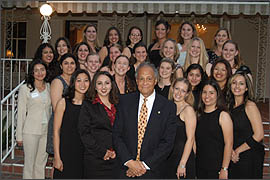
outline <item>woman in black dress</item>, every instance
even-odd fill
[[[193,150],[194,141],[195,137],[196,121],[196,114],[192,106],[194,99],[192,93],[191,85],[187,79],[183,78],[180,78],[175,80],[170,89],[169,99],[174,101],[177,106],[177,113],[178,121],[176,122],[177,126],[177,130],[173,149],[165,164],[165,174],[164,178],[183,179],[181,178],[194,179],[195,177],[195,158]]]
[[[138,27],[136,26],[134,26],[130,28],[127,36],[126,46],[123,50],[123,55],[126,55],[129,59],[133,59],[134,49],[135,44],[142,42],[143,38],[143,34],[142,30]]]
[[[131,80],[126,74],[130,67],[129,64],[129,59],[128,57],[124,55],[119,55],[114,62],[114,72],[115,70],[114,80],[119,90],[120,94],[124,94],[129,93],[136,91],[136,85],[135,81]]]
[[[114,27],[110,27],[107,31],[105,36],[103,46],[99,52],[100,57],[101,61],[102,67],[108,65],[110,61],[110,47],[114,44],[119,44],[122,48],[122,40],[120,32],[118,28]]]
[[[187,69],[185,73],[185,77],[187,78],[190,83],[192,87],[192,91],[194,98],[194,102],[193,107],[196,112],[198,108],[198,105],[202,84],[205,80],[206,79],[206,75],[201,66],[202,65],[196,64],[191,64]]]
[[[54,135],[53,139],[54,143],[54,173],[53,178],[60,179],[81,179],[83,176],[83,148],[78,131],[77,125],[82,102],[86,95],[88,91],[90,84],[90,76],[86,70],[79,70],[74,72],[71,78],[70,85],[66,94],[64,99],[63,97],[57,104],[54,117]]]
[[[197,126],[195,134],[196,140],[196,170],[197,178],[202,179],[228,179],[228,169],[231,157],[232,152],[233,140],[233,124],[230,115],[226,112],[226,108],[223,96],[218,84],[214,80],[210,79],[204,83],[202,89],[198,112],[198,119]]]
[[[167,36],[171,28],[170,24],[166,21],[162,19],[160,20],[158,20],[155,25],[155,37],[156,37],[155,41],[151,44],[149,45],[148,49],[149,59],[151,63],[155,65],[155,67],[158,67],[162,58],[160,54],[160,50],[164,41],[167,39]]]
[[[168,98],[169,91],[173,78],[173,74],[175,67],[175,63],[172,59],[168,58],[163,58],[160,63],[160,64],[158,68],[159,75],[158,79],[158,83],[155,85],[155,89],[156,93],[157,93],[165,97],[166,98]]]
[[[227,84],[229,79],[232,75],[232,72],[230,64],[229,64],[227,60],[221,59],[214,62],[212,67],[211,70],[211,74],[210,78],[214,79],[219,85],[221,89],[224,96],[225,98],[227,94]]]
[[[84,178],[91,179],[99,179],[116,178],[119,168],[117,168],[118,163],[115,158],[116,158],[116,154],[113,148],[112,141],[112,128],[114,123],[116,111],[115,105],[118,104],[119,99],[118,94],[118,90],[112,76],[108,72],[100,71],[95,74],[90,90],[89,94],[90,96],[90,100],[85,100],[83,103],[79,119],[79,123],[78,127],[81,139],[83,143],[84,149]]]
[[[234,128],[234,141],[232,157],[232,161],[230,167],[230,172],[229,177],[235,179],[262,179],[263,175],[264,149],[262,142],[264,136],[264,132],[260,113],[254,101],[254,94],[251,81],[247,74],[243,73],[239,74],[237,73],[229,80],[228,87],[230,88],[228,96],[228,101],[229,107],[232,117]]]

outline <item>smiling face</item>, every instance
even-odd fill
[[[71,76],[73,72],[74,72],[76,68],[76,64],[74,59],[70,57],[67,57],[62,63],[61,65],[60,65],[63,71],[63,74],[69,75]]]
[[[182,81],[178,81],[173,88],[173,96],[174,102],[181,102],[185,100],[185,99],[188,95],[188,85]]]
[[[239,55],[238,54],[238,51],[235,46],[234,44],[230,43],[226,43],[223,48],[222,51],[222,55],[224,59],[230,62],[230,61],[234,61],[235,56]]]
[[[206,106],[215,108],[217,103],[217,92],[214,87],[210,85],[206,85],[206,87],[205,85],[202,91],[202,100],[205,105]]]
[[[238,75],[232,80],[231,85],[231,90],[234,96],[244,96],[245,92],[248,90],[245,78],[243,77],[245,76],[239,75]]]
[[[46,69],[43,64],[36,64],[34,67],[33,72],[33,76],[36,81],[43,81],[45,79],[46,75]]]
[[[193,35],[193,31],[192,27],[188,24],[184,24],[182,27],[180,34],[181,32],[181,37],[185,40],[190,40],[191,39]]]
[[[136,44],[137,43],[142,39],[142,34],[141,36],[140,30],[139,30],[135,28],[134,29],[133,28],[129,37],[130,40],[132,44]]]
[[[92,42],[94,42],[96,40],[97,36],[97,32],[95,28],[96,27],[91,26],[89,27],[88,27],[85,33],[85,38],[86,36],[87,41]]]
[[[224,43],[228,40],[229,40],[229,37],[226,31],[224,30],[220,30],[215,37],[215,39],[217,46],[223,46]]]
[[[109,94],[112,88],[112,83],[109,77],[105,75],[101,74],[97,79],[96,84],[96,88],[95,88],[99,97],[109,97]]]
[[[174,59],[175,51],[175,44],[171,41],[167,41],[164,45],[163,49],[163,53],[164,57],[165,57],[169,58],[173,60]]]
[[[191,70],[188,74],[187,78],[190,83],[191,84],[193,88],[199,84],[201,82],[202,76],[199,69],[194,69],[192,70]]]
[[[146,98],[151,95],[154,91],[154,88],[157,82],[157,79],[155,78],[155,74],[153,69],[150,67],[146,66],[139,68],[138,74],[136,80],[138,87],[138,89],[142,95]]]
[[[100,68],[101,64],[100,59],[99,61],[99,56],[97,55],[89,55],[86,62],[86,66],[88,70],[92,73],[98,72],[96,71]]]
[[[49,47],[45,47],[42,51],[42,60],[48,65],[51,63],[54,57],[53,50]]]
[[[159,25],[155,27],[155,32],[157,39],[162,39],[166,38],[167,34],[167,30],[164,24],[159,24]]]
[[[68,48],[67,44],[64,40],[60,40],[57,46],[57,51],[59,55],[60,56],[61,56],[68,52]]]
[[[147,49],[146,51],[145,47],[137,47],[135,50],[134,55],[135,59],[140,63],[144,62],[146,60],[147,54]]]
[[[116,60],[114,68],[115,70],[115,74],[119,75],[120,76],[125,76],[127,71],[129,70],[129,60],[125,57],[120,57]]]
[[[117,57],[121,55],[121,51],[119,50],[120,49],[114,46],[113,45],[110,49],[110,55],[109,53],[110,60],[114,62]]]
[[[214,66],[213,75],[214,79],[218,82],[223,82],[227,80],[227,72],[228,74],[225,64],[221,63],[217,63],[215,67]]]
[[[190,48],[189,51],[190,56],[194,58],[198,58],[200,56],[201,50],[200,45],[200,41],[196,40],[195,39],[192,43]]]
[[[86,93],[90,85],[90,81],[88,77],[85,73],[80,73],[77,77],[75,81],[75,93],[84,94]]]
[[[86,61],[86,58],[89,53],[89,50],[87,46],[83,44],[84,45],[80,45],[80,47],[78,49],[78,54],[77,52],[78,56],[78,59],[82,61]]]
[[[162,62],[160,65],[159,70],[159,74],[161,78],[165,79],[169,79],[171,77],[173,69],[172,68],[171,64],[167,62]]]
[[[109,40],[110,44],[116,44],[119,40],[119,35],[115,29],[112,29],[109,33]]]

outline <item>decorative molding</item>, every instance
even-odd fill
[[[269,23],[268,18],[258,16],[257,18],[258,20],[258,29],[257,27],[258,35],[258,46],[257,65],[256,84],[256,88],[255,93],[257,101],[258,100],[263,100],[265,99],[266,83],[266,78],[267,58],[268,42],[269,30],[268,32]]]

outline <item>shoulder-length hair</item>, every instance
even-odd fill
[[[121,34],[118,28],[114,27],[111,27],[107,30],[104,41],[103,46],[109,46],[110,45],[109,36],[110,32],[113,30],[115,30],[117,32],[119,39],[117,43],[121,45],[122,47],[122,39]]]
[[[248,100],[253,101],[255,101],[255,96],[253,87],[252,82],[250,78],[247,74],[248,73],[242,72],[237,72],[230,78],[227,85],[227,90],[228,88],[226,99],[228,106],[229,110],[231,111],[233,108],[235,104],[235,98],[231,90],[231,86],[234,80],[239,76],[243,76],[245,80],[247,90],[244,94],[244,98],[243,103],[246,104]]]
[[[187,78],[189,73],[190,73],[190,71],[198,69],[201,75],[201,82],[193,89],[196,90],[200,90],[201,88],[202,82],[206,80],[207,79],[204,71],[200,64],[191,64],[187,69],[185,72],[185,78]]]
[[[228,79],[232,76],[232,70],[230,65],[228,61],[224,59],[220,59],[216,61],[215,61],[212,66],[211,69],[211,73],[210,78],[214,79],[215,80],[214,76],[213,75],[215,68],[217,65],[218,64],[224,64],[227,72],[227,76],[226,77],[228,83]]]
[[[95,29],[96,33],[98,32],[97,27],[95,24],[89,24],[85,27],[84,31],[83,40],[83,42],[87,42],[87,40],[86,35],[85,35],[87,30],[89,27],[93,27]],[[96,49],[100,49],[100,44],[98,38],[99,37],[97,37],[94,42],[94,45]],[[91,47],[90,48],[91,50]]]
[[[56,61],[56,52],[52,45],[48,43],[44,43],[40,44],[35,53],[34,58],[35,59],[41,59],[42,61],[42,55],[43,49],[45,49],[47,47],[51,49],[53,53],[53,57],[54,55],[52,62],[49,64],[54,64]]]
[[[208,56],[204,43],[202,39],[198,37],[193,37],[195,38],[192,38],[187,47],[187,54],[185,60],[184,69],[186,70],[191,64],[191,60],[190,51],[192,50],[190,50],[192,46],[192,44],[194,41],[198,41],[200,44],[200,55],[199,59],[198,64],[200,64],[204,70],[205,71],[207,63],[208,63]]]
[[[64,91],[66,92],[62,95],[65,97],[71,100],[73,100],[73,99],[75,96],[75,83],[77,78],[79,74],[86,74],[88,78],[89,82],[91,82],[90,76],[88,72],[86,70],[82,69],[79,69],[75,71],[72,75],[70,81],[70,85],[68,87],[67,91]],[[89,91],[90,85],[86,93],[85,94],[85,98],[88,98],[89,92]]]
[[[110,81],[111,79],[112,88],[109,94],[109,102],[112,104],[118,104],[119,100],[119,91],[115,82],[112,76],[106,71],[99,71],[98,73],[97,71],[93,78],[90,89],[89,94],[90,100],[92,101],[96,98],[97,94],[96,87],[97,80],[100,75],[104,75],[108,77],[109,77]]]
[[[195,26],[193,25],[194,24],[188,21],[184,21],[186,22],[183,22],[179,28],[178,33],[178,39],[177,37],[178,43],[183,44],[184,43],[184,39],[182,38],[181,33],[183,26],[186,24],[190,25],[193,31],[193,33],[192,38],[197,36],[197,32]]]
[[[238,69],[240,66],[244,64],[244,63],[240,55],[240,51],[239,47],[237,43],[231,40],[228,40],[223,44],[222,49],[223,50],[226,44],[230,43],[234,45],[236,50],[238,51],[238,54],[235,56],[234,61],[234,67],[232,67]]]
[[[192,86],[189,81],[185,78],[177,78],[172,84],[170,87],[168,98],[169,100],[173,100],[173,90],[176,84],[176,83],[181,82],[185,83],[188,87],[187,92],[188,95],[185,97],[185,101],[190,105],[193,106],[194,102],[194,97],[192,91]]]
[[[59,57],[59,54],[57,50],[58,45],[61,40],[65,42],[67,46],[68,50],[68,53],[71,53],[71,46],[69,40],[65,37],[59,37],[56,41],[55,45],[56,59],[60,58]]]
[[[74,55],[70,53],[67,53],[62,56],[61,57],[59,61],[60,66],[62,66],[63,63],[65,59],[70,58],[72,58],[74,60],[76,67],[75,72],[78,68],[79,70],[79,63],[77,59]],[[61,75],[63,72],[62,67],[61,69]]]
[[[231,35],[228,29],[223,27],[221,28],[219,28],[215,34],[214,36],[215,38],[219,32],[221,31],[225,31],[227,35],[228,39],[229,40],[233,39],[231,37]],[[217,44],[215,39],[214,37],[213,42],[213,45],[212,50],[214,50],[214,52],[217,48]]]
[[[163,58],[160,62],[158,69],[159,70],[162,63],[166,62],[166,63],[170,64],[170,65],[172,69],[172,73],[170,77],[170,82],[174,81],[173,80],[173,73],[174,71],[176,66],[174,61],[172,59],[168,58],[164,57],[166,58]],[[162,78],[160,76],[160,73],[158,77],[159,77],[158,79]]]
[[[130,28],[128,32],[127,37],[126,46],[130,45],[131,43],[131,42],[130,38],[129,38],[133,29],[135,29],[139,30],[141,36],[141,40],[137,43],[139,43],[143,41],[143,33],[141,29],[137,26],[134,26]]]
[[[177,44],[175,40],[170,38],[169,38],[167,39],[163,42],[163,43],[161,47],[160,52],[161,57],[165,58],[163,57],[165,57],[164,54],[164,45],[168,42],[170,41],[171,42],[174,44],[174,60],[173,58],[174,62],[177,62],[178,57],[179,59],[180,53],[180,52],[177,46]]]
[[[75,55],[78,60],[78,54],[79,48],[83,45],[85,45],[87,48],[89,52],[89,54],[91,50],[89,49],[91,49],[88,43],[83,41],[79,43],[75,46],[74,53],[73,51],[74,57]]]
[[[34,67],[38,64],[40,64],[44,66],[46,71],[46,75],[44,79],[45,83],[47,81],[48,75],[47,66],[45,62],[40,59],[33,59],[33,60],[30,65],[28,70],[28,74],[26,76],[25,84],[27,84],[27,86],[30,90],[30,92],[33,92],[35,89],[34,80],[35,82],[34,73]]]
[[[203,83],[202,88],[200,92],[200,96],[199,100],[198,109],[197,114],[198,112],[198,116],[201,116],[203,113],[205,109],[205,105],[203,101],[202,100],[202,95],[204,87],[208,85],[212,86],[215,90],[217,94],[216,107],[218,109],[222,111],[227,111],[227,108],[225,104],[225,100],[222,92],[217,82],[213,79],[208,79],[210,80],[207,80]]]

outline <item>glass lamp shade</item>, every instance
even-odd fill
[[[43,4],[40,8],[40,13],[44,16],[50,16],[51,15],[53,10],[52,11],[52,7],[48,4]]]

